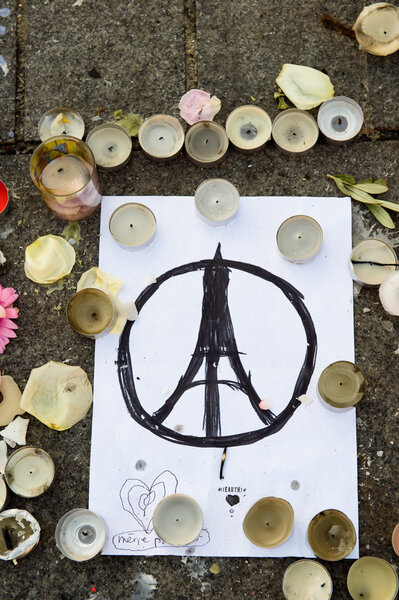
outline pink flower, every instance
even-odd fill
[[[213,120],[214,116],[221,110],[221,100],[215,96],[210,97],[210,94],[202,90],[196,89],[192,89],[183,95],[179,103],[180,115],[187,123],[191,125],[199,121],[208,120]]]
[[[19,328],[12,320],[18,317],[18,309],[13,308],[12,304],[18,297],[18,295],[13,288],[3,288],[0,284],[0,355],[4,352],[6,346],[11,338],[15,338],[16,334],[14,330]]]

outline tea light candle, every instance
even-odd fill
[[[234,185],[225,179],[217,178],[213,178],[204,181],[199,185],[195,193],[195,204],[199,214],[206,223],[213,225],[225,225],[233,219],[238,209],[240,198],[238,190]]]
[[[229,115],[226,121],[226,133],[231,143],[238,149],[244,152],[250,152],[257,151],[263,148],[268,140],[271,138],[272,124],[270,117],[264,110],[257,106],[253,105],[244,105],[236,108]]]
[[[30,447],[23,447],[13,452],[9,457],[5,466],[5,478],[8,486],[14,493],[22,497],[29,498],[36,497],[44,493],[51,485],[54,478],[55,470],[53,461],[49,454],[40,448]]]
[[[7,188],[3,181],[0,180],[0,218],[4,216],[8,212],[9,206],[9,197]]]
[[[215,166],[221,162],[225,156],[227,152],[229,141],[225,129],[218,123],[211,121],[200,121],[191,126],[187,132],[185,140],[185,148],[188,156],[193,163],[199,166],[206,167],[210,167]]]
[[[30,173],[33,181],[38,188],[47,207],[60,218],[71,221],[81,220],[92,214],[101,201],[101,197],[97,172],[95,168],[95,160],[90,148],[83,142],[73,137],[53,137],[40,145],[33,154],[30,163]]]
[[[184,131],[182,126],[178,120],[170,115],[162,114],[157,114],[150,117],[143,122],[138,133],[138,138],[140,145],[144,152],[148,157],[158,161],[170,160],[176,157],[181,151],[184,141]]]
[[[344,96],[337,96],[328,100],[322,104],[319,110],[317,120],[320,130],[329,141],[336,142],[346,142],[353,139],[359,132],[363,123],[363,112],[358,103],[351,99]]]
[[[155,508],[153,519],[153,526],[157,536],[167,544],[174,546],[180,546],[188,544],[195,540],[201,531],[203,522],[203,517],[201,509],[198,503],[192,497],[182,494],[174,494],[164,498]]]
[[[347,585],[350,596],[355,600],[395,600],[398,590],[398,576],[395,570],[387,561],[376,557],[367,556],[359,559],[353,563],[349,570],[347,578]]]
[[[128,163],[132,149],[132,142],[131,137],[127,131],[122,127],[116,124],[110,123],[106,123],[96,127],[90,131],[86,139],[86,143],[92,151],[98,168],[105,171],[110,171],[120,169]]]
[[[156,220],[155,216],[147,206],[137,203],[127,203],[120,206],[112,213],[109,223],[109,229],[112,236],[116,242],[126,249],[133,250],[139,249],[147,246],[153,241],[156,231]]]
[[[299,264],[303,263],[313,258],[319,252],[323,238],[323,232],[318,222],[309,216],[303,215],[297,215],[289,218],[282,223],[278,229],[276,237],[278,248],[282,256],[291,262]]]
[[[72,136],[78,139],[82,139],[84,134],[84,122],[80,114],[72,109],[64,107],[56,107],[46,112],[40,119],[38,129],[41,141],[44,142],[50,138],[55,136],[66,135]]]
[[[73,295],[70,299],[67,306],[67,316],[70,326],[78,333],[86,337],[97,339],[110,331],[114,325],[117,315],[113,303],[108,295],[104,292],[96,288],[84,288]]]
[[[392,534],[392,545],[395,552],[399,557],[399,524],[395,526],[395,527]]]
[[[289,154],[294,155],[299,155],[309,151],[316,143],[318,138],[319,132],[318,126],[314,118],[308,112],[298,109],[286,109],[274,119],[272,129],[272,135],[275,142],[280,149]]]
[[[294,512],[290,503],[284,499],[273,497],[266,497],[261,499],[250,508],[245,517],[243,523],[243,528],[245,536],[254,544],[263,548],[270,548],[278,546],[285,542],[291,534],[294,521]]]
[[[375,287],[381,284],[389,273],[395,270],[397,263],[397,257],[394,251],[388,244],[381,240],[377,239],[367,239],[361,241],[354,246],[350,259],[350,263],[353,279],[364,286],[371,287]]]
[[[337,361],[325,368],[321,374],[318,383],[318,390],[321,397],[329,406],[340,409],[354,406],[363,398],[366,386],[365,378],[359,367],[353,363],[348,361]]]
[[[283,592],[286,600],[330,600],[332,595],[333,587],[331,576],[325,567],[316,561],[305,559],[294,562],[286,569],[283,580]]]
[[[5,508],[8,502],[9,496],[8,489],[4,479],[1,475],[0,478],[0,512],[2,512]]]
[[[399,8],[390,3],[378,2],[365,7],[358,17],[353,27],[360,49],[367,51],[368,53],[380,56],[386,56],[395,52],[399,49]]]
[[[88,560],[92,558],[98,554],[104,546],[106,535],[105,525],[102,519],[95,513],[86,509],[78,508],[67,512],[59,521],[56,526],[55,535],[56,544],[58,548],[68,559],[80,562]]]
[[[353,550],[356,544],[356,534],[355,529],[351,521],[343,512],[333,509],[328,509],[321,512],[314,516],[308,527],[307,533],[308,541],[314,553],[323,560],[334,561],[340,560],[348,556]]]
[[[24,557],[36,547],[39,541],[40,535],[40,527],[38,522],[30,513],[25,510],[15,509],[10,509],[0,513],[0,560],[10,561],[11,559],[16,565],[18,560]]]

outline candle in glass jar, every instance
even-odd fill
[[[134,250],[148,246],[153,241],[156,231],[156,220],[155,216],[149,208],[139,203],[127,203],[120,206],[112,213],[109,223],[109,229],[112,236],[116,242],[126,249]]]
[[[224,179],[218,178],[213,178],[204,181],[199,185],[195,193],[195,204],[199,214],[204,221],[212,225],[225,225],[233,219],[239,207],[240,196],[237,188],[230,182]]]
[[[377,239],[367,239],[361,241],[357,244],[353,248],[350,260],[350,265],[353,279],[364,286],[370,287],[374,287],[378,286],[382,283],[389,273],[395,271],[397,263],[397,258],[395,252],[388,244],[381,240]]]
[[[355,600],[395,600],[398,590],[398,576],[394,568],[386,561],[376,557],[366,556],[359,559],[353,563],[349,570],[347,578],[347,585],[350,596]]]
[[[323,232],[318,222],[306,215],[296,215],[289,218],[282,223],[279,228],[276,236],[278,248],[282,256],[291,262],[301,264],[313,258],[319,252],[323,238]]]
[[[220,124],[212,121],[200,121],[191,126],[186,134],[185,143],[185,148],[188,156],[193,163],[199,166],[206,167],[210,167],[215,166],[221,162],[225,156],[228,148],[229,140],[225,130]]]
[[[363,123],[363,112],[358,103],[351,99],[343,96],[336,96],[323,103],[319,109],[317,120],[321,133],[330,141],[335,142],[346,142],[353,139],[359,132]]]
[[[198,503],[192,497],[182,494],[173,494],[164,498],[155,508],[153,519],[153,526],[157,536],[167,544],[175,546],[180,546],[188,544],[195,540],[201,532],[203,520],[202,512]]]
[[[67,316],[70,326],[78,333],[86,337],[97,339],[108,333],[112,328],[115,322],[117,315],[114,305],[109,296],[104,292],[96,288],[84,288],[73,295],[70,299],[67,306]]]
[[[308,112],[298,109],[287,109],[278,115],[273,122],[272,135],[275,142],[280,149],[289,154],[295,155],[299,155],[309,151],[316,143],[318,138],[319,132],[318,126],[314,118]]]
[[[56,136],[72,136],[78,139],[82,139],[83,137],[85,128],[83,119],[79,113],[69,108],[63,107],[56,107],[46,112],[40,119],[38,129],[41,141],[44,142],[50,138]]]
[[[7,484],[14,493],[20,496],[27,498],[37,497],[42,494],[50,487],[54,477],[55,471],[53,461],[48,453],[39,448],[31,447],[23,447],[13,452],[8,459],[5,468],[5,477]]]
[[[292,532],[294,520],[294,512],[290,503],[284,499],[273,497],[266,497],[261,499],[250,508],[245,517],[243,523],[243,529],[246,536],[253,544],[263,548],[272,548],[280,545],[288,539]]]
[[[264,110],[257,106],[253,105],[244,105],[236,108],[229,115],[226,121],[226,133],[231,143],[238,149],[244,152],[250,152],[257,151],[263,148],[268,140],[271,138],[272,123],[269,116]]]
[[[356,531],[350,519],[343,512],[333,509],[328,509],[321,512],[314,516],[308,527],[307,533],[308,541],[313,551],[319,558],[329,561],[337,561],[345,558],[352,552],[356,544]]]
[[[86,143],[92,151],[98,168],[105,171],[116,170],[121,168],[126,165],[130,157],[132,149],[132,142],[131,137],[127,131],[122,127],[116,124],[110,123],[106,123],[96,127],[90,131],[86,139]]]
[[[320,376],[318,383],[318,390],[321,397],[328,405],[336,409],[341,409],[351,407],[357,404],[363,397],[365,392],[366,384],[364,375],[358,366],[351,362],[347,361],[336,361],[324,369]]]
[[[99,554],[105,543],[106,533],[105,525],[102,519],[95,513],[86,509],[78,508],[67,512],[59,521],[56,526],[55,535],[56,544],[58,548],[68,559],[80,562],[88,560]]]
[[[144,152],[148,157],[158,161],[169,160],[175,158],[181,151],[184,141],[184,130],[178,119],[166,114],[157,114],[150,117],[143,122],[138,133],[138,138],[140,145]]]
[[[89,147],[81,141],[72,137],[64,137],[62,138],[52,138],[41,144],[33,153],[30,164],[30,173],[33,181],[38,188],[47,207],[60,218],[70,221],[81,220],[92,214],[101,201],[101,197],[94,157]]]
[[[286,600],[330,600],[332,595],[333,587],[331,576],[325,567],[316,561],[307,559],[303,559],[293,563],[286,569],[283,580],[283,592]]]

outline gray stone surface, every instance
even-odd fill
[[[29,509],[42,524],[42,538],[38,547],[16,567],[9,563],[1,565],[0,600],[138,600],[148,598],[171,600],[202,599],[225,600],[233,598],[275,600],[281,597],[282,574],[292,559],[235,559],[99,557],[81,565],[62,558],[54,543],[54,531],[57,520],[72,507],[87,506],[88,494],[91,414],[65,433],[53,431],[32,418],[28,433],[28,442],[48,450],[55,460],[57,473],[52,489],[38,499],[26,500],[12,496],[11,506]],[[1,285],[15,287],[19,294],[18,305],[20,309],[18,337],[10,342],[0,360],[1,372],[13,375],[22,389],[31,369],[52,359],[81,365],[93,379],[93,342],[78,336],[69,329],[64,315],[67,301],[81,273],[97,262],[99,211],[81,223],[82,240],[76,248],[79,261],[63,289],[48,295],[45,287],[33,283],[25,277],[23,268],[24,248],[37,237],[48,233],[61,234],[65,224],[51,215],[42,202],[29,177],[28,156],[1,156],[0,177],[11,189],[12,207],[0,226],[0,247],[8,259],[0,274]],[[108,195],[193,194],[196,187],[203,179],[214,176],[225,176],[238,186],[242,195],[337,195],[334,185],[325,177],[325,173],[348,172],[359,178],[370,176],[387,177],[390,188],[386,199],[396,200],[399,176],[396,160],[399,142],[363,142],[337,148],[320,142],[306,157],[292,159],[280,154],[272,144],[256,155],[243,155],[232,150],[221,166],[211,169],[201,169],[190,164],[184,155],[169,164],[155,164],[137,150],[124,171],[102,174],[103,193]],[[396,563],[389,536],[397,520],[398,418],[397,386],[398,376],[398,321],[384,313],[375,290],[362,289],[355,302],[356,361],[364,369],[369,389],[358,410],[360,549],[362,555],[375,555]],[[354,240],[374,235],[398,245],[396,233],[387,234],[362,207],[353,204]],[[351,561],[325,564],[332,574],[336,600],[349,598],[346,588],[346,576]],[[209,570],[213,562],[219,563],[220,573],[214,576]],[[99,593],[90,593],[93,585]]]
[[[350,27],[364,4],[359,0],[346,3],[327,0],[320,2],[303,2],[299,5],[288,0],[271,0],[265,3],[254,0],[236,0],[227,10],[224,3],[211,4],[205,0],[199,0],[197,4],[198,66],[199,86],[217,94],[222,100],[222,119],[237,105],[252,102],[251,97],[274,118],[278,112],[272,93],[276,90],[275,81],[284,63],[301,64],[325,71],[331,78],[336,94],[350,96],[364,106],[367,99],[364,84],[365,66],[355,40],[326,29],[321,20],[327,15]]]
[[[369,92],[370,120],[374,127],[384,129],[389,129],[397,132],[399,127],[399,104],[397,91],[399,88],[399,51],[386,57],[382,57],[367,55],[367,65]]]
[[[160,3],[155,0],[132,0],[124,2],[109,2],[105,0],[85,0],[80,6],[73,6],[72,0],[27,2],[27,19],[28,25],[25,75],[26,81],[25,140],[38,140],[37,125],[42,114],[54,106],[71,106],[81,113],[87,126],[93,126],[91,119],[101,107],[106,107],[108,117],[115,110],[120,108],[141,114],[146,117],[156,112],[175,112],[178,99],[184,92],[184,14],[181,0]]]
[[[13,142],[15,119],[15,75],[16,53],[16,38],[15,34],[16,14],[16,1],[12,0],[1,0],[0,3],[0,142]]]

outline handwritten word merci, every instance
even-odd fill
[[[113,544],[116,549],[120,550],[136,552],[157,548],[172,547],[171,545],[164,542],[158,537],[154,531],[148,533],[138,530],[139,531],[122,532],[113,536],[112,541]],[[187,547],[198,547],[207,544],[210,540],[209,532],[203,528],[195,541],[187,545]]]

